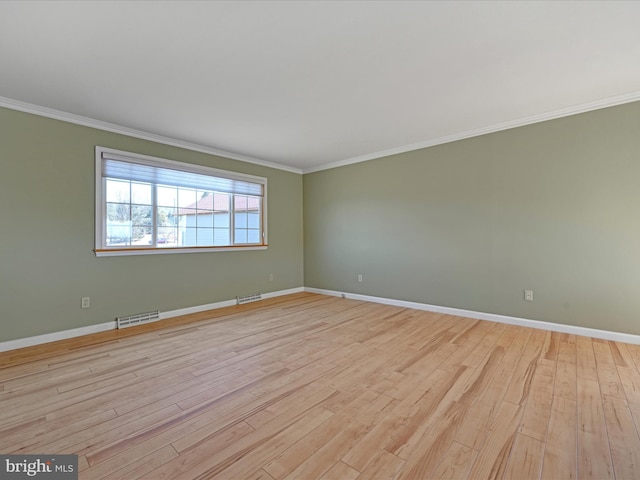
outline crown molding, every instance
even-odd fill
[[[397,147],[303,169],[267,161],[190,142],[180,140],[74,114],[0,96],[0,107],[24,112],[88,127],[194,151],[227,158],[298,174],[307,174],[340,167],[439,145],[546,121],[633,102],[640,100],[640,91],[636,91],[530,116],[515,120],[496,124],[436,138],[412,144]]]
[[[10,109],[54,119],[70,123],[119,134],[198,152],[222,157],[294,173],[303,174],[301,169],[251,157],[173,138],[127,127],[82,116],[5,97],[0,96],[0,106]]]
[[[640,100],[640,90],[578,105],[571,106],[561,109],[534,115],[515,120],[445,136],[425,141],[376,152],[343,160],[303,169],[301,173],[306,174],[340,167],[375,159],[425,148],[492,133],[578,114],[623,104],[635,102]]]

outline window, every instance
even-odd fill
[[[191,252],[207,250],[254,249],[266,249],[266,179],[247,175],[104,148],[96,146],[96,256],[160,253]]]

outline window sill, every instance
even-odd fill
[[[247,246],[235,246],[213,247],[197,247],[175,248],[143,248],[111,249],[96,249],[94,252],[96,257],[129,256],[138,255],[172,254],[191,253],[200,253],[228,251],[244,251],[267,250],[268,245],[249,245]]]

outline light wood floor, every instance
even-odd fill
[[[0,453],[78,453],[81,479],[318,479],[505,479],[640,478],[640,347],[632,345],[305,293],[205,313],[143,329],[143,334],[130,329],[0,355]]]

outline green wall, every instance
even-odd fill
[[[307,286],[636,334],[640,334],[640,102],[582,114],[302,176],[283,171],[0,108],[0,342],[107,322],[121,315],[156,309],[167,311],[231,299],[237,295]],[[96,145],[268,177],[269,250],[228,252],[95,258],[94,252],[94,149]],[[523,302],[523,289],[535,290],[535,302]],[[91,309],[81,310],[79,299],[91,296]],[[357,274],[364,274],[364,282],[357,283]]]
[[[370,295],[634,334],[640,334],[640,102],[567,117],[415,151],[310,174],[304,175],[305,286]],[[534,290],[534,303],[522,300],[525,288]],[[358,273],[363,274],[363,283],[356,282]]]
[[[302,175],[196,152],[6,109],[0,107],[0,342],[112,321],[118,316],[153,310],[166,311],[232,299],[238,295],[295,288],[303,286]],[[96,258],[94,254],[94,177],[96,145],[268,177],[268,230],[270,247],[265,251],[249,251],[156,255]],[[82,296],[91,296],[91,308],[83,310],[80,306]],[[267,281],[270,273],[274,275],[274,281]]]

